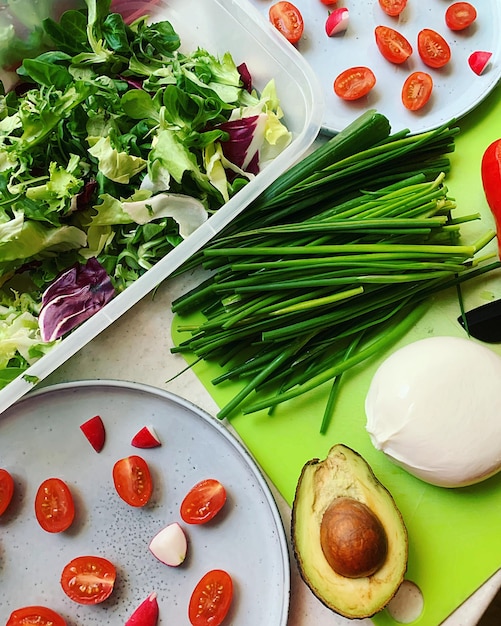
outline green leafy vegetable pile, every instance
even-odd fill
[[[212,381],[215,386],[229,380],[240,381],[242,390],[218,413],[220,418],[231,416],[237,408],[247,413],[273,407],[330,381],[331,389],[321,430],[326,431],[343,372],[386,349],[414,325],[430,302],[430,295],[501,266],[499,262],[486,262],[493,254],[481,252],[496,234],[489,230],[477,241],[466,244],[462,242],[460,226],[480,215],[454,217],[455,202],[450,198],[443,179],[451,166],[446,155],[454,149],[454,137],[459,130],[449,125],[426,133],[410,135],[405,131],[391,135],[387,118],[371,110],[279,178],[224,231],[216,236],[189,264],[200,263],[211,272],[207,280],[173,302],[173,310],[182,316],[202,312],[206,321],[192,325],[179,318],[177,330],[188,337],[171,350],[221,365],[225,373]]]
[[[122,291],[196,229],[256,174],[256,158],[252,171],[226,157],[225,146],[246,156],[241,137],[249,138],[258,126],[261,139],[259,165],[271,159],[290,142],[290,134],[280,120],[281,114],[272,80],[259,95],[253,88],[247,68],[237,67],[229,52],[219,58],[201,48],[189,53],[182,52],[180,38],[169,21],[149,22],[145,16],[127,25],[120,14],[110,12],[110,0],[86,0],[87,8],[66,10],[57,21],[47,16],[40,26],[51,47],[34,58],[26,58],[18,69],[19,84],[0,97],[0,302],[6,309],[0,320],[0,357],[3,386],[47,350],[34,326],[40,309],[41,294],[64,270],[95,258],[108,274],[116,292]],[[234,123],[239,124],[239,137],[231,137]],[[20,327],[26,328],[26,338],[19,340]]]

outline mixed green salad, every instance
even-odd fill
[[[57,20],[47,16],[42,22],[44,50],[39,55],[25,58],[16,70],[17,83],[0,94],[0,387],[8,384],[70,331],[143,274],[200,225],[250,180],[292,140],[283,122],[273,80],[259,93],[252,87],[252,76],[245,64],[237,66],[229,52],[219,57],[202,48],[189,52],[181,51],[181,41],[170,21],[153,21],[145,16],[127,24],[120,13],[110,11],[110,0],[86,0],[86,7],[66,10]]]

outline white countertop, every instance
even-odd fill
[[[41,386],[63,382],[90,379],[111,379],[137,382],[168,390],[188,400],[212,415],[219,410],[214,401],[195,375],[189,370],[167,384],[167,380],[186,367],[183,357],[169,353],[171,346],[170,330],[172,317],[171,301],[189,289],[192,278],[188,275],[165,281],[156,292],[149,295],[133,307],[115,323],[95,338],[41,383]],[[292,581],[289,626],[341,626],[356,623],[362,625],[372,625],[372,620],[348,620],[337,615],[324,607],[301,581],[293,558],[291,557]],[[474,626],[501,584],[501,570],[446,621],[443,626]],[[287,504],[271,485],[281,512],[287,536],[290,528],[290,510]]]

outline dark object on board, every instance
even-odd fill
[[[468,334],[476,339],[489,343],[501,343],[501,298],[471,310],[458,317],[458,321],[463,328],[468,332]]]

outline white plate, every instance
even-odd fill
[[[446,27],[444,17],[446,8],[453,2],[448,0],[408,0],[407,7],[399,18],[391,18],[382,11],[377,0],[339,0],[334,7],[346,7],[349,11],[350,21],[346,32],[329,38],[323,29],[329,12],[332,8],[322,4],[320,0],[294,0],[294,4],[301,10],[305,25],[304,34],[297,47],[316,72],[324,91],[326,103],[323,126],[326,131],[335,133],[344,128],[364,110],[374,108],[388,117],[395,132],[408,127],[413,133],[430,130],[454,118],[459,119],[480,103],[495,87],[501,77],[501,0],[472,0],[478,14],[476,22],[464,31],[454,33]],[[349,67],[366,64],[375,72],[377,84],[367,97],[351,103],[342,100],[333,93],[333,81],[340,72]],[[450,44],[452,54],[450,63],[439,71],[427,68],[420,59],[417,50],[417,33],[424,28],[430,28],[439,32]],[[375,43],[374,30],[380,23],[400,31],[410,42],[414,51],[409,60],[401,66],[389,63],[382,57]],[[412,113],[406,110],[401,101],[401,91],[404,80],[411,72],[417,70],[427,71],[432,75],[435,87],[431,100],[421,111]],[[466,63],[470,53],[477,50],[493,52],[490,64],[481,77],[475,75]],[[269,9],[276,0],[250,0],[267,18]]]
[[[158,593],[161,625],[188,626],[187,605],[194,586],[208,569],[225,568],[234,579],[235,595],[227,622],[247,626],[259,624],[286,625],[290,586],[287,544],[279,512],[264,478],[247,452],[219,421],[177,396],[148,386],[110,381],[89,382],[55,385],[31,394],[5,412],[0,419],[0,464],[15,476],[16,497],[0,521],[0,622],[4,624],[11,611],[24,605],[46,605],[61,613],[69,624],[122,626],[137,605],[153,591]],[[78,605],[67,598],[58,583],[62,569],[73,557],[86,554],[101,555],[115,563],[118,573],[115,590],[106,602],[92,607]],[[40,529],[33,512],[34,497],[39,484],[50,476],[58,476],[67,482],[75,498],[77,514],[74,524],[65,533],[51,534]],[[156,485],[151,501],[143,508],[130,507],[117,497],[110,474],[115,461],[131,454],[141,454],[149,464]],[[179,515],[179,505],[186,492],[199,480],[214,476],[226,486],[228,498],[224,508],[212,522],[199,526],[184,525]],[[187,560],[176,569],[158,562],[148,550],[148,542],[159,529],[178,520],[188,533],[189,549]],[[92,448],[78,426],[97,413],[105,422],[106,438],[104,449],[98,454]],[[143,425],[153,425],[164,445],[155,449],[139,450],[130,445],[131,438]]]

